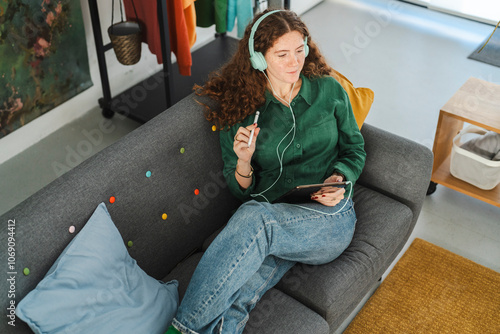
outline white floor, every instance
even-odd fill
[[[331,64],[350,79],[357,86],[370,87],[375,93],[375,101],[366,122],[416,141],[431,148],[440,108],[469,77],[477,77],[491,82],[500,83],[500,68],[466,59],[491,32],[494,27],[393,0],[326,0],[303,15],[313,39],[319,46]],[[102,136],[89,147],[82,146],[83,141],[90,142],[85,133],[98,128],[102,118],[97,108],[84,117],[0,166],[0,215],[57,177],[58,171],[93,154],[138,126],[130,120],[118,118],[112,119],[115,130],[108,134],[101,131]],[[500,272],[500,209],[439,185],[434,195],[427,197],[416,227],[410,241],[417,237],[427,240],[492,269]]]

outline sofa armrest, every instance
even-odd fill
[[[408,206],[413,211],[413,224],[415,224],[421,210],[424,201],[431,177],[433,161],[433,154],[427,147],[410,140],[377,128],[368,124],[364,124],[361,131],[365,141],[365,149],[367,153],[366,163],[362,173],[357,182],[366,187],[375,190]]]

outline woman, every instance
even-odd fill
[[[352,186],[359,176],[365,162],[364,142],[355,121],[347,95],[340,85],[330,75],[332,68],[328,66],[310,37],[307,28],[297,15],[289,10],[265,11],[249,25],[234,57],[197,92],[201,95],[207,95],[219,103],[219,108],[208,110],[207,119],[218,124],[223,130],[220,135],[225,178],[232,193],[244,202],[205,253],[194,274],[171,327],[167,333],[242,333],[251,310],[266,291],[275,285],[296,262],[318,265],[332,261],[346,249],[352,238],[356,219],[351,198],[344,198],[345,188],[325,188],[311,195],[311,200],[299,205],[273,202],[296,185],[338,181],[350,181]],[[256,110],[260,112],[258,124],[254,123]]]

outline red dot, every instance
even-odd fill
[[[113,196],[111,197],[110,197],[109,201],[111,204],[115,202],[116,198]]]
[[[195,195],[199,195],[200,192],[199,189],[195,189],[194,192]]]

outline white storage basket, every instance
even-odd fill
[[[458,134],[453,140],[453,144],[451,153],[450,172],[453,176],[484,190],[490,190],[496,187],[500,182],[500,161],[492,161],[460,147],[465,143],[462,140],[464,135],[472,133],[483,135],[487,133],[487,131],[481,128],[471,125],[469,125]]]

